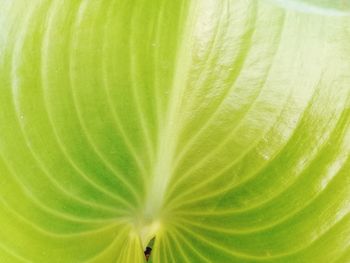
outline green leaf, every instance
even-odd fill
[[[266,262],[345,263],[350,261],[350,101],[350,18],[346,15],[350,8],[345,1],[165,0],[79,0],[73,1],[51,0],[0,0],[0,262],[68,263],[95,262],[145,263],[143,252],[149,241],[155,237],[151,258],[152,263],[213,262],[225,263]]]

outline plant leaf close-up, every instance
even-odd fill
[[[337,0],[46,0],[0,0],[0,263],[30,262],[37,263],[146,263],[145,248],[151,246],[150,263],[245,263],[252,262],[283,263],[350,263],[350,2]]]

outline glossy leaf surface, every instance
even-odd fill
[[[157,236],[151,258],[153,263],[213,262],[226,263],[265,262],[346,263],[350,261],[350,128],[349,96],[350,92],[350,21],[345,1],[170,0],[78,0],[74,1],[52,0],[0,0],[0,263],[25,262],[46,263],[65,262],[138,263],[145,262],[143,251],[149,240]]]

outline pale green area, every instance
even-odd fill
[[[204,262],[227,263],[267,262],[294,263],[348,263],[350,258],[350,102],[350,18],[337,5],[340,1],[301,1],[323,10],[317,13],[260,0],[0,0],[0,263],[30,262],[39,263],[144,263],[143,250],[149,240],[156,235],[152,258],[152,263],[199,263]]]
[[[276,3],[285,8],[297,10],[301,12],[313,13],[325,15],[338,16],[342,16],[346,15],[347,17],[350,13],[350,0],[267,0]]]

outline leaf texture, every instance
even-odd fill
[[[143,251],[149,241],[156,236],[151,258],[152,263],[186,263],[209,262],[229,263],[262,262],[346,263],[350,261],[350,102],[350,20],[346,1],[172,0],[108,0],[104,1],[84,0],[71,1],[53,0],[0,0],[0,261],[5,263],[30,262],[40,263],[53,262],[138,263],[145,262]]]

